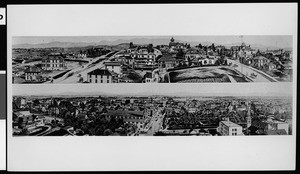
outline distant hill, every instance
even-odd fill
[[[119,45],[120,47],[123,46],[129,46],[130,41],[134,44],[141,45],[153,44],[154,46],[157,45],[168,45],[171,39],[167,38],[155,38],[151,39],[147,38],[144,38],[140,37],[142,38],[128,39],[129,40],[124,39],[120,39],[113,41],[107,41],[105,40],[97,42],[60,42],[58,41],[46,43],[36,44],[16,44],[11,47],[14,48],[27,48],[25,49],[34,48],[46,48],[59,47],[63,48],[78,47],[87,47],[92,46],[90,47],[101,46],[114,46]],[[252,48],[257,49],[264,50],[268,49],[271,50],[275,49],[279,49],[279,47],[260,45],[261,44],[256,44],[246,43],[246,46],[250,44]],[[190,46],[195,46],[199,44],[200,43],[203,45],[210,45],[213,43],[211,42],[207,41],[203,42],[193,42],[178,40],[175,41],[177,42],[186,43],[192,45]],[[240,45],[240,43],[222,44],[218,43],[214,43],[216,45],[224,45],[225,47],[229,47],[233,46]],[[284,48],[282,49],[288,50],[292,50],[292,48]]]
[[[68,97],[83,96],[81,97],[88,96],[106,96],[110,97],[123,96],[133,96],[142,97],[157,96],[161,96],[182,97],[227,97],[232,96],[241,97],[245,96],[246,97],[291,97],[290,95],[281,93],[268,93],[267,95],[263,95],[255,93],[247,93],[246,95],[243,93],[238,93],[234,94],[230,93],[200,93],[188,92],[184,91],[175,93],[169,92],[171,93],[166,93],[155,91],[149,91],[134,93],[135,92],[125,94],[112,92],[94,92],[90,91],[92,92],[66,92],[55,94],[46,94],[48,93],[42,94],[36,94],[33,96],[47,97],[45,96],[62,97]],[[19,96],[30,96],[27,94],[23,94],[21,95],[16,95]]]

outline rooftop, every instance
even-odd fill
[[[15,112],[15,116],[16,115],[19,117],[27,116],[31,116],[32,114],[28,111],[17,111],[19,112]]]
[[[91,75],[110,75],[112,74],[108,71],[110,70],[104,69],[98,69],[100,68],[96,69],[86,74]]]
[[[256,57],[252,58],[254,59],[264,60],[262,59],[267,60],[268,60],[266,57],[262,56],[258,56]]]
[[[165,55],[164,55],[158,60],[159,62],[172,61],[177,61],[177,59],[171,55],[167,54]]]

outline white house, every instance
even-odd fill
[[[112,83],[112,74],[108,71],[110,70],[104,69],[96,69],[88,73],[87,74],[87,79],[89,83]]]
[[[219,124],[218,130],[221,135],[224,136],[234,136],[245,135],[242,132],[242,126],[241,126],[230,121],[221,121]]]
[[[107,62],[103,63],[105,64],[105,69],[106,69],[112,72],[119,74],[121,73],[121,62]]]

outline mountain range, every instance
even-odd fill
[[[268,93],[268,95],[262,95],[255,93],[246,93],[248,94],[242,93],[237,94],[227,93],[229,94],[223,93],[201,93],[185,92],[167,93],[155,91],[156,92],[146,91],[145,92],[131,93],[121,94],[110,92],[64,92],[56,94],[35,94],[30,96],[42,96],[48,97],[46,96],[61,97],[68,97],[83,96],[81,97],[90,96],[106,96],[108,97],[125,96],[146,97],[151,96],[162,96],[183,97],[202,97],[200,96],[207,97],[219,97],[236,96],[243,97],[241,96],[256,97],[282,97],[286,96],[288,97],[291,95],[287,95],[282,93]],[[29,96],[31,95],[29,94],[25,94],[21,95],[17,95],[20,96]]]
[[[31,44],[26,43],[24,44],[14,44],[13,43],[12,48],[27,48],[25,49],[34,48],[44,48],[59,47],[63,48],[78,47],[95,46],[106,45],[117,45],[125,43],[129,43],[132,42],[133,44],[144,45],[152,43],[154,46],[157,45],[168,45],[170,41],[170,39],[166,38],[155,38],[151,39],[147,38],[135,38],[133,39],[119,39],[114,41],[110,41],[104,40],[97,42],[64,42],[56,41],[47,43]],[[268,49],[271,50],[275,49],[279,49],[279,47],[258,44],[252,43],[246,43],[247,45],[251,45],[252,48],[257,49],[264,50]],[[190,44],[191,46],[195,46],[199,44],[200,43],[203,45],[210,45],[213,43],[211,42],[207,41],[203,42],[193,42],[178,40],[175,41],[177,42]],[[222,45],[226,47],[236,46],[237,45],[241,45],[241,43],[234,43],[228,44],[214,43],[216,45]],[[292,48],[287,47],[289,48],[283,48],[281,49],[287,50],[291,50]]]

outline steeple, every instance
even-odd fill
[[[251,125],[251,108],[249,104],[248,105],[247,110],[248,108],[247,115],[247,119],[246,117],[247,121],[247,127],[248,129]]]
[[[175,41],[173,37],[172,37],[170,41],[173,42]]]

